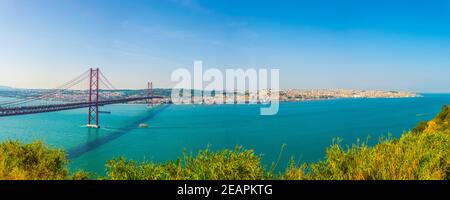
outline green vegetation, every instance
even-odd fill
[[[450,107],[448,106],[443,106],[442,111],[432,120],[427,123],[422,125],[424,127],[423,132],[450,132]],[[421,127],[416,127],[416,129],[419,128]],[[421,125],[420,123],[419,126]]]
[[[440,133],[423,133],[419,135],[415,135],[411,133],[404,134],[400,139],[389,139],[383,140],[376,146],[370,147],[365,144],[356,144],[344,149],[338,144],[332,145],[327,151],[325,160],[315,163],[298,167],[292,167],[288,169],[283,177],[285,179],[337,180],[450,180],[450,135],[439,132]]]
[[[365,143],[358,142],[354,145],[343,147],[339,141],[335,142],[327,150],[325,160],[314,163],[297,164],[293,159],[283,173],[274,174],[274,169],[278,162],[268,169],[261,164],[261,156],[256,154],[251,150],[247,150],[241,147],[237,147],[233,150],[210,151],[208,147],[194,155],[184,152],[183,157],[176,160],[163,163],[143,162],[138,163],[123,157],[110,160],[106,164],[107,176],[101,179],[122,180],[251,180],[271,179],[294,180],[427,180],[450,180],[450,107],[444,106],[438,116],[429,122],[422,122],[410,132],[404,134],[399,138],[384,138],[376,145],[371,147]],[[93,177],[82,170],[69,176],[67,165],[68,161],[63,151],[47,147],[40,142],[34,142],[30,144],[23,144],[17,141],[6,141],[0,145],[0,179],[64,179],[85,180]]]
[[[450,180],[450,135],[442,132],[435,133],[424,133],[416,135],[411,133],[406,133],[399,139],[382,139],[378,145],[371,147],[364,143],[344,148],[338,143],[333,144],[327,151],[325,160],[316,163],[296,165],[293,159],[283,174],[275,174],[270,170],[265,170],[260,163],[261,157],[254,154],[252,150],[245,150],[239,146],[234,151],[226,150],[216,152],[200,151],[196,157],[190,156],[182,162],[179,158],[176,162],[169,162],[160,164],[143,162],[139,164],[123,158],[110,160],[107,165],[108,176],[112,179],[141,180],[228,180],[259,179],[306,180]]]
[[[420,133],[424,132],[424,130],[428,127],[428,123],[425,121],[420,121],[418,125],[411,131],[414,133]]]
[[[175,161],[171,161],[162,164],[152,163],[143,163],[137,164],[136,162],[122,158],[110,160],[106,165],[108,177],[115,180],[203,180],[258,180],[264,178],[264,169],[260,162],[260,156],[256,156],[252,150],[245,150],[240,147],[236,147],[235,151],[227,150],[212,152],[208,149],[199,151],[195,158],[192,154],[188,155],[185,151],[183,158]]]
[[[43,179],[65,179],[68,174],[67,166],[68,162],[66,158],[65,153],[61,150],[50,149],[41,142],[34,142],[30,144],[23,144],[18,141],[6,141],[0,145],[0,179],[11,179],[15,180],[20,179],[28,179],[32,180]]]

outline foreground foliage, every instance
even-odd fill
[[[114,179],[218,179],[222,180],[235,179],[276,179],[299,180],[427,180],[431,179],[438,180],[450,180],[450,107],[444,106],[441,112],[431,122],[421,122],[412,132],[404,133],[399,139],[391,138],[380,139],[380,143],[372,147],[358,141],[356,144],[344,147],[337,142],[327,149],[325,160],[308,164],[297,164],[292,160],[284,172],[275,176],[271,171],[261,167],[260,156],[254,155],[253,151],[239,148],[234,151],[227,150],[211,153],[207,150],[199,152],[197,158],[190,155],[189,159],[184,159],[184,166],[179,159],[175,162],[170,162],[161,164],[151,163],[142,163],[138,164],[125,158],[115,159],[108,162],[107,167],[108,175]]]
[[[38,141],[28,144],[23,144],[18,141],[7,141],[0,144],[0,179],[6,179],[19,180],[26,179],[30,180],[47,179],[65,179],[68,174],[67,166],[68,162],[64,152],[61,150],[52,149],[44,145],[42,142]]]
[[[66,179],[79,180],[85,180],[89,179],[89,173],[82,171],[78,171],[71,175],[69,174],[68,165],[69,161],[64,151],[59,149],[51,148],[42,143],[42,141],[35,141],[29,144],[25,144],[15,140],[8,140],[0,144],[0,180],[62,180]]]
[[[183,161],[179,159],[175,162],[171,161],[162,164],[147,162],[140,163],[122,158],[110,160],[107,165],[108,176],[112,179],[119,180],[219,180],[272,179],[297,180],[450,180],[450,135],[442,132],[435,133],[425,132],[418,135],[406,133],[399,139],[384,139],[377,145],[370,147],[363,143],[344,148],[336,142],[327,151],[325,160],[316,163],[296,165],[293,160],[284,172],[275,176],[269,171],[264,168],[260,162],[261,157],[256,155],[250,150],[238,148],[234,151],[226,150],[216,152],[200,151],[197,157],[190,156]]]
[[[411,133],[404,134],[400,139],[391,139],[383,140],[376,146],[370,147],[365,144],[356,144],[347,148],[343,148],[338,144],[332,145],[327,151],[325,160],[315,163],[298,167],[291,165],[286,172],[282,179],[301,179],[324,180],[431,180],[450,180],[450,135],[441,132],[435,133],[426,132],[419,135],[414,135]]]
[[[237,147],[233,150],[212,151],[208,148],[200,151],[194,155],[184,152],[182,157],[176,160],[163,163],[143,162],[138,162],[121,157],[110,160],[106,164],[107,179],[118,180],[250,180],[273,179],[296,180],[427,180],[450,180],[450,107],[444,106],[441,113],[429,122],[422,122],[410,132],[404,134],[399,138],[384,138],[376,145],[371,147],[364,143],[358,142],[353,145],[343,147],[339,141],[335,142],[327,149],[325,159],[315,163],[296,164],[293,159],[284,172],[277,174],[273,174],[274,164],[269,170],[261,164],[261,156],[256,154],[251,150],[247,150],[241,147]],[[77,172],[71,176],[68,173],[68,161],[63,151],[47,147],[41,142],[34,142],[30,144],[23,144],[17,141],[7,141],[0,144],[0,179],[29,179],[33,180],[46,179],[67,179],[84,180],[89,178],[89,174],[82,171]]]
[[[208,149],[199,151],[196,156],[188,155],[185,151],[183,158],[175,161],[171,161],[161,164],[144,162],[138,164],[134,161],[123,158],[113,159],[107,162],[106,166],[108,177],[114,180],[198,180],[256,180],[263,179],[264,175],[264,169],[260,162],[260,156],[255,155],[252,150],[245,150],[241,147],[237,147],[233,150],[227,150],[212,152]]]

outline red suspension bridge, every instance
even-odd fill
[[[92,68],[72,80],[52,90],[47,91],[41,94],[30,97],[4,102],[0,102],[0,117],[23,115],[51,112],[84,108],[88,108],[88,127],[95,128],[99,128],[99,107],[107,105],[125,103],[135,101],[141,101],[146,100],[150,107],[153,105],[153,99],[163,98],[162,97],[153,95],[153,84],[149,81],[145,94],[138,95],[131,97],[105,97],[100,94],[101,87],[105,87],[108,91],[117,91],[113,84],[107,79],[99,69],[92,69]],[[77,100],[69,102],[63,102],[57,101],[49,102],[48,99],[66,93],[74,92],[75,90],[71,89],[86,80],[88,80],[88,89],[79,93],[85,94],[86,98],[77,98]]]

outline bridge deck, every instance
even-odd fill
[[[57,104],[47,105],[28,106],[4,108],[0,108],[0,117],[20,115],[23,115],[39,113],[51,112],[76,109],[89,107],[91,106],[95,106],[95,102],[78,102],[74,103]],[[149,97],[137,97],[111,100],[99,101],[99,106],[124,103],[128,102],[144,100],[151,99],[159,99],[164,97],[156,96]]]

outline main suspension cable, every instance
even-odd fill
[[[58,87],[38,96],[33,97],[29,98],[16,100],[7,102],[2,102],[1,101],[0,106],[7,106],[18,105],[22,104],[27,103],[41,99],[42,99],[51,95],[57,94],[58,92],[67,90],[74,86],[78,84],[82,81],[86,79],[88,74],[89,70],[88,70],[75,78]]]

